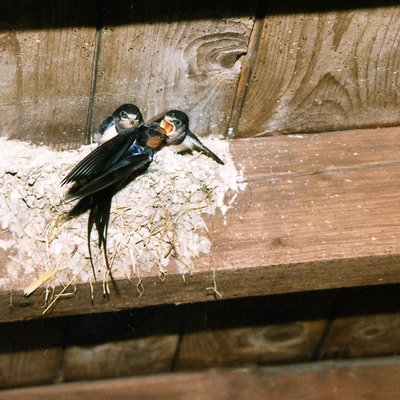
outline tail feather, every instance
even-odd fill
[[[90,210],[92,208],[93,200],[93,196],[88,196],[81,199],[69,210],[67,214],[68,218],[74,218],[79,216]]]
[[[108,258],[107,247],[107,240],[108,226],[110,218],[110,214],[112,199],[112,194],[108,193],[100,193],[100,195],[89,196],[93,198],[92,202],[92,206],[90,209],[88,220],[87,236],[89,256],[94,276],[95,276],[95,270],[92,256],[91,245],[91,233],[93,229],[93,226],[95,226],[98,233],[98,246],[99,248],[103,247],[104,256],[107,268],[110,269]]]
[[[184,141],[184,142],[189,149],[194,150],[195,150],[204,154],[212,159],[218,163],[224,166],[224,162],[213,152],[203,144],[197,136],[190,131],[189,131]]]
[[[93,206],[90,210],[88,218],[87,236],[87,240],[89,256],[91,266],[95,281],[96,279],[97,281],[96,277],[91,248],[91,234],[95,220],[95,216],[97,207]]]
[[[112,196],[107,196],[101,200],[97,205],[97,213],[94,223],[95,221],[96,228],[98,232],[98,244],[99,248],[103,247],[104,256],[106,264],[108,270],[110,269],[109,260],[108,262],[107,241],[108,228],[110,217],[110,212],[111,208]]]

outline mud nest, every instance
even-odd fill
[[[114,278],[133,278],[158,273],[163,275],[168,272],[191,273],[194,267],[193,259],[201,253],[211,252],[211,243],[207,236],[207,228],[202,215],[213,214],[218,211],[224,214],[244,186],[243,171],[237,171],[230,155],[228,141],[213,137],[204,139],[204,143],[225,161],[224,167],[201,154],[178,155],[166,147],[157,153],[147,172],[138,178],[116,195],[113,201],[108,236],[108,249]],[[87,282],[93,279],[88,256],[86,237],[87,213],[71,221],[66,221],[65,214],[74,204],[64,202],[65,188],[60,187],[60,181],[71,168],[96,146],[91,145],[72,151],[55,151],[43,146],[36,146],[23,142],[1,139],[0,182],[2,189],[0,196],[0,222],[2,230],[0,238],[0,249],[4,252],[6,261],[0,273],[0,284],[7,289],[22,289],[37,279],[50,269],[54,271],[50,285],[65,284],[73,279],[77,282]],[[94,261],[98,274],[104,273],[105,267],[101,252],[94,250]],[[93,249],[97,249],[96,234],[93,234]]]

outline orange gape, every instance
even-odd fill
[[[165,119],[161,121],[160,125],[164,130],[164,131],[168,134],[174,131],[174,126],[168,122]]]

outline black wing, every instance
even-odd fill
[[[183,143],[191,150],[195,150],[200,152],[211,158],[218,163],[224,166],[224,162],[214,153],[204,145],[196,135],[189,130],[188,131]]]
[[[115,184],[115,192],[126,185],[132,176],[136,176],[145,171],[153,160],[152,152],[147,152],[145,153],[132,155],[125,157],[114,165],[114,166],[103,174],[92,180],[86,184],[79,190],[68,194],[68,199],[74,199],[83,198],[98,192]]]
[[[98,130],[98,132],[102,134],[108,128],[114,123],[115,123],[114,117],[113,116],[109,116],[102,121]]]
[[[137,136],[136,128],[118,135],[99,146],[82,160],[65,176],[61,182],[62,185],[68,183],[91,178],[100,175],[118,161],[124,153],[133,143]]]

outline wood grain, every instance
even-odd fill
[[[400,128],[338,132],[328,134],[235,140],[230,146],[238,169],[242,168],[248,184],[245,191],[240,193],[225,216],[218,214],[208,219],[207,224],[213,251],[195,261],[196,272],[184,282],[182,276],[171,274],[163,280],[157,277],[145,277],[142,282],[146,291],[139,298],[135,282],[118,281],[119,294],[113,294],[110,300],[103,297],[101,283],[95,285],[93,302],[89,286],[78,286],[75,296],[60,301],[50,315],[61,315],[112,310],[158,304],[204,301],[214,298],[214,288],[226,298],[366,285],[375,285],[400,282],[400,210],[398,201],[400,170]],[[0,297],[1,321],[41,316],[44,297],[40,291],[25,299],[20,291],[9,292],[6,287]]]
[[[398,354],[400,345],[398,317],[399,301],[399,285],[298,293],[174,306],[161,306],[125,311],[2,324],[0,335],[2,346],[0,353],[0,388],[18,387],[55,381],[59,383],[81,380],[106,379],[127,376],[222,367],[226,368],[312,361],[323,359],[375,356],[386,354]]]
[[[265,265],[274,265],[369,256],[399,254],[400,212],[398,205],[400,166],[400,139],[398,127],[391,129],[350,131],[319,135],[295,136],[233,142],[231,150],[239,168],[243,168],[248,185],[244,193],[239,195],[230,212],[224,217],[220,215],[213,216],[208,222],[213,248],[213,264],[219,270],[226,268],[235,269]]]
[[[0,6],[0,71],[3,78],[0,93],[0,109],[5,116],[0,135],[66,148],[84,143],[90,131],[97,129],[101,120],[123,102],[134,102],[140,105],[148,119],[173,108],[181,108],[189,112],[194,130],[201,135],[211,133],[244,137],[292,132],[314,132],[361,127],[398,125],[399,44],[399,27],[397,23],[400,7],[391,2],[364,4],[357,9],[352,4],[340,5],[334,11],[328,2],[269,2],[267,7],[255,0],[246,3],[226,0],[215,2],[175,1],[173,6],[162,0],[152,2],[124,0],[117,3],[110,1],[44,1],[37,5],[25,0],[4,0]]]
[[[171,370],[179,339],[179,325],[181,321],[181,312],[174,307],[161,307],[126,313],[110,313],[76,318],[72,321],[66,321],[66,343],[64,352],[63,375],[64,381],[70,381],[112,378],[153,373],[167,372]]]
[[[244,17],[228,17],[237,7],[240,2],[221,1],[214,4],[211,9],[204,8],[202,13],[189,16],[192,6],[199,11],[195,1],[178,1],[171,7],[169,3],[161,1],[141,2],[130,7],[130,1],[106,2],[104,21],[105,27],[102,33],[95,95],[93,129],[97,128],[102,118],[111,112],[121,103],[132,102],[139,106],[147,119],[163,113],[172,108],[182,109],[190,114],[192,128],[199,134],[211,133],[226,134],[240,71],[240,56],[246,53],[257,1],[252,0],[246,3],[242,10]],[[126,26],[115,26],[122,14],[131,20],[131,24]],[[161,20],[153,16],[153,9],[157,9],[157,16],[164,14]]]
[[[269,5],[252,74],[236,134],[241,137],[274,133],[311,132],[391,125],[399,125],[399,70],[400,50],[399,43],[400,27],[397,22],[400,15],[400,7],[382,7],[366,9],[331,11],[317,12],[311,7],[305,12],[303,2],[289,2],[292,14],[282,13],[282,4],[273,0]]]
[[[358,289],[351,292],[345,291],[333,311],[333,321],[320,349],[319,358],[343,358],[368,357],[389,354],[400,354],[400,300],[398,294],[399,286],[389,286],[367,291]]]
[[[0,291],[0,307],[3,311],[0,315],[0,322],[38,318],[102,312],[109,312],[133,308],[138,308],[162,304],[179,304],[211,301],[219,298],[214,291],[213,284],[224,299],[325,289],[394,283],[399,283],[400,255],[395,256],[376,256],[346,259],[335,259],[318,262],[296,263],[277,265],[260,266],[252,268],[228,269],[214,272],[198,272],[184,282],[181,276],[172,273],[164,280],[154,277],[143,278],[140,282],[144,289],[144,294],[139,297],[136,286],[139,282],[124,280],[118,281],[118,293],[112,292],[111,298],[104,297],[101,282],[93,285],[93,299],[91,293],[91,288],[86,284],[76,286],[74,296],[62,299],[44,316],[45,292],[38,290],[27,299],[21,291]],[[55,290],[61,291],[61,287]]]
[[[0,135],[12,138],[65,147],[73,147],[84,142],[85,138],[91,86],[91,80],[94,57],[96,1],[79,2],[75,0],[71,2],[60,2],[44,1],[38,5],[32,2],[14,2],[11,7],[10,2],[2,2],[0,9],[3,24],[10,26],[9,30],[0,32],[0,69],[2,77],[0,96],[0,111],[8,118],[3,118],[0,130]],[[81,24],[84,19],[86,26],[74,27],[74,24]],[[36,29],[21,29],[26,26],[36,26]]]
[[[0,388],[53,383],[59,379],[61,375],[63,353],[62,344],[62,331],[56,321],[49,321],[44,324],[40,321],[32,321],[29,325],[29,330],[26,330],[26,326],[22,323],[8,324],[2,324],[0,331]]]
[[[384,314],[361,316],[341,317],[334,320],[328,336],[321,351],[321,355],[324,359],[339,358],[345,358],[368,357],[379,355],[396,354],[400,353],[400,317],[399,313]]]
[[[302,399],[317,400],[321,399],[332,400],[370,400],[374,399],[387,400],[397,400],[400,387],[399,381],[400,367],[398,359],[362,362],[307,364],[288,368],[280,367],[259,369],[215,370],[198,373],[165,375],[94,382],[85,382],[51,386],[11,390],[1,392],[0,399],[5,400],[28,398],[33,400],[68,399],[121,399],[132,398],[152,400],[161,398],[175,400],[191,398],[199,400],[206,399],[224,400],[233,399],[253,399],[286,400]]]
[[[184,328],[176,364],[177,370],[200,369],[222,366],[240,366],[312,360],[327,324],[327,316],[330,312],[333,296],[323,293],[305,293],[293,295],[243,299],[234,302],[230,301],[218,302],[212,305],[208,303],[190,307],[186,315]]]
[[[178,340],[178,335],[158,336],[131,340],[117,341],[94,346],[78,347],[73,346],[65,350],[65,356],[66,363],[64,372],[66,381],[70,381],[112,378],[153,373],[166,372],[170,371],[172,360],[175,353]]]

